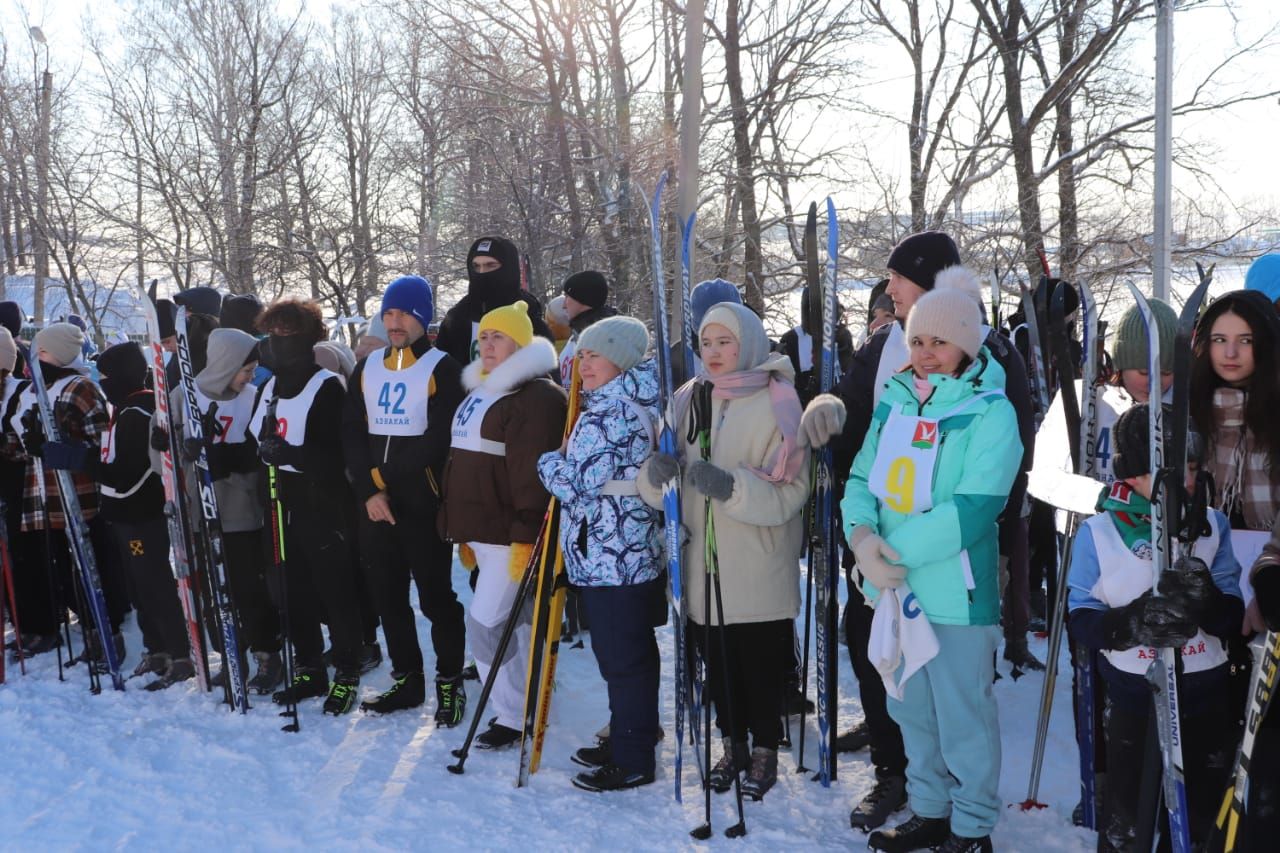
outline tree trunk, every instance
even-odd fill
[[[744,301],[761,313],[764,309],[763,266],[761,252],[761,231],[754,182],[754,163],[741,68],[740,0],[728,0],[726,11],[725,50],[726,82],[729,98],[736,172],[735,194],[738,198],[744,239]]]

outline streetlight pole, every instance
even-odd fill
[[[45,66],[40,78],[38,110],[38,128],[36,146],[36,221],[34,247],[33,314],[37,328],[43,327],[45,319],[45,286],[49,273],[49,247],[47,210],[51,97],[53,77],[48,68],[48,47],[46,39],[40,27],[30,27],[30,35],[34,42],[45,46]]]
[[[1154,206],[1153,250],[1153,296],[1168,302],[1170,296],[1172,245],[1172,198],[1171,181],[1172,159],[1172,90],[1174,38],[1173,33],[1173,16],[1178,0],[1157,0],[1156,34]]]

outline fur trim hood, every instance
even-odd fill
[[[518,350],[489,374],[484,374],[482,361],[478,358],[469,364],[463,371],[462,378],[464,388],[469,392],[481,387],[491,393],[507,393],[529,381],[559,370],[558,359],[553,345],[543,337],[534,337],[530,343]]]

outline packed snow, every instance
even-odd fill
[[[301,733],[286,733],[269,697],[255,697],[249,714],[240,717],[189,682],[156,694],[143,691],[137,678],[122,692],[89,693],[84,665],[69,668],[60,684],[53,653],[29,661],[25,678],[13,662],[0,692],[0,849],[198,849],[253,850],[303,848],[386,850],[444,848],[665,850],[697,847],[687,832],[703,821],[703,801],[693,757],[686,748],[682,805],[674,799],[670,626],[659,631],[664,667],[662,723],[668,734],[660,746],[658,781],[648,787],[620,793],[591,794],[572,787],[572,750],[593,743],[593,733],[608,720],[606,695],[590,649],[561,646],[557,685],[541,769],[524,789],[515,788],[519,751],[472,752],[462,777],[446,771],[466,729],[435,729],[433,697],[424,707],[379,718],[357,712],[340,718],[322,716],[318,699],[301,705]],[[849,828],[848,810],[873,784],[867,752],[840,756],[838,779],[828,791],[795,770],[795,748],[780,757],[780,782],[760,803],[745,802],[748,836],[731,842],[721,832],[736,820],[733,794],[713,795],[714,845],[756,849],[808,848],[863,849],[866,836]],[[1081,851],[1094,848],[1094,834],[1070,825],[1079,787],[1070,717],[1070,668],[1063,652],[1040,798],[1049,808],[1028,813],[1010,805],[992,838],[998,850]],[[1001,795],[1009,805],[1025,799],[1042,675],[1032,672],[1014,682],[1004,661],[996,688],[1003,736]],[[840,731],[846,730],[862,716],[846,651],[840,647]],[[362,680],[364,698],[390,685],[389,662]],[[140,637],[131,615],[125,625],[129,671],[139,659]],[[816,724],[810,716],[806,745],[807,765],[816,766]],[[419,616],[419,634],[431,668],[429,623]],[[470,596],[463,570],[455,564],[455,586],[466,600]],[[468,681],[469,723],[480,686]],[[1043,656],[1045,641],[1032,640],[1032,650]],[[798,744],[798,717],[793,719],[793,742]]]

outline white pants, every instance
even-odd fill
[[[476,555],[478,570],[477,582],[467,619],[469,638],[482,684],[491,670],[502,632],[516,598],[518,583],[511,580],[508,568],[512,548],[507,546],[470,542],[470,546]],[[517,627],[507,648],[489,699],[489,705],[499,724],[518,730],[523,729],[525,692],[530,628],[526,623]]]

